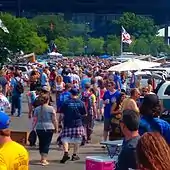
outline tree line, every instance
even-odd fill
[[[120,41],[121,39],[120,34],[122,25],[132,37],[133,41],[131,45],[124,44],[124,51],[128,52],[132,52],[136,54],[150,54],[156,56],[162,52],[170,54],[170,48],[164,42],[164,37],[158,37],[157,35],[159,27],[155,25],[153,18],[135,15],[134,13],[124,13],[118,20],[109,22],[109,29],[105,36],[94,36],[94,31],[97,31],[91,29],[90,25],[86,23],[82,24],[76,24],[71,21],[64,20],[64,16],[60,15],[40,15],[35,17],[31,19],[23,18],[16,18],[16,17],[6,13],[1,13],[0,17],[4,24],[8,29],[10,33],[8,34],[0,30],[0,44],[1,56],[5,55],[5,49],[7,49],[13,53],[16,53],[19,49],[27,53],[34,52],[37,54],[42,54],[47,51],[48,45],[52,39],[57,46],[58,51],[68,56],[84,54],[97,55],[105,54],[116,55],[120,55]]]

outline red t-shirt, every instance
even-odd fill
[[[50,75],[50,80],[55,80],[56,76],[57,75],[53,72],[51,72]]]

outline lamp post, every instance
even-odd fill
[[[85,42],[84,51],[85,55],[87,55],[88,47],[88,35],[89,27],[90,23],[88,22],[86,22],[85,25]]]

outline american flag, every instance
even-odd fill
[[[126,31],[124,27],[122,25],[122,42],[124,43],[131,44],[132,42],[130,34]]]
[[[5,33],[9,33],[8,29],[7,28],[3,23],[1,19],[0,20],[0,27]]]

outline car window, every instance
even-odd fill
[[[148,75],[142,75],[142,79],[149,79],[151,77]]]
[[[164,95],[170,95],[170,85],[168,85],[164,93]]]
[[[24,67],[19,67],[19,71],[20,70],[23,72],[27,72],[27,69]]]

